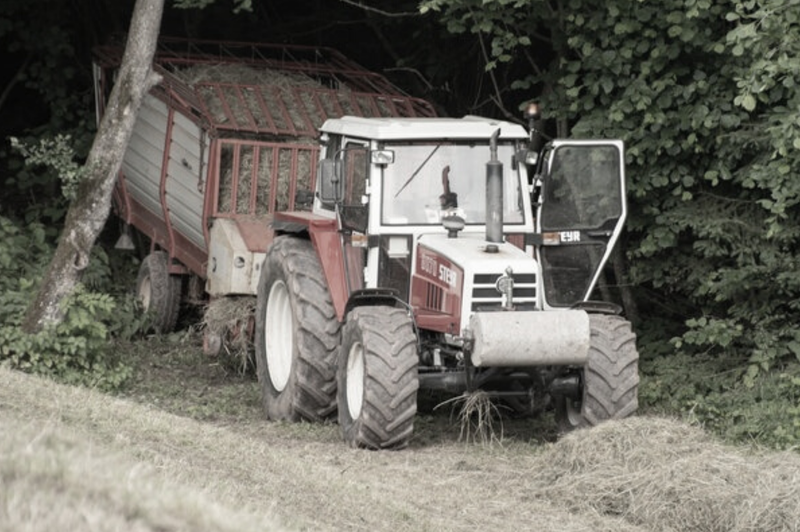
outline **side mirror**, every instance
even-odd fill
[[[324,159],[320,161],[319,178],[319,195],[322,202],[327,203],[333,203],[340,202],[343,196],[342,183],[341,175],[342,175],[342,160]]]
[[[525,154],[525,163],[530,166],[534,166],[538,163],[539,159],[539,152],[534,150],[527,150]]]
[[[529,166],[534,166],[538,163],[539,153],[536,151],[528,149],[523,149],[518,151],[514,155],[514,163],[523,163]]]

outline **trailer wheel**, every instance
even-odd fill
[[[561,396],[555,399],[555,410],[560,432],[564,433],[577,429],[593,426],[610,419],[621,419],[633,414],[638,408],[638,385],[639,381],[638,364],[639,355],[636,346],[636,338],[628,321],[617,316],[603,315],[590,315],[591,332],[590,348],[587,363],[581,371],[582,390],[578,399]]]
[[[136,295],[143,309],[149,316],[148,327],[157,333],[167,333],[174,330],[178,320],[182,291],[182,278],[177,275],[169,275],[169,255],[163,251],[156,251],[146,256],[140,265],[137,280]]]
[[[356,308],[349,314],[343,330],[342,345],[339,355],[337,372],[339,421],[344,439],[350,446],[374,449],[398,449],[406,446],[412,436],[414,419],[417,409],[417,393],[419,382],[417,373],[418,355],[416,340],[412,321],[405,310],[389,307],[377,306]]]
[[[340,327],[316,252],[309,241],[287,236],[280,236],[275,239],[266,256],[259,281],[256,311],[256,325],[255,340],[257,373],[262,392],[262,402],[268,419],[294,421],[319,421],[333,416],[336,406],[335,358],[340,336]]]

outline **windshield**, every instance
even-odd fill
[[[394,161],[383,170],[382,222],[389,225],[412,225],[439,224],[444,216],[455,214],[462,217],[467,224],[484,224],[486,216],[486,162],[491,158],[488,142],[477,144],[422,144],[385,146],[395,152]],[[512,159],[515,149],[514,144],[498,144],[498,160],[504,165],[503,187],[504,223],[523,223],[522,200],[517,171],[512,168]]]

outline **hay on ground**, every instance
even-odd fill
[[[539,495],[561,502],[573,511],[596,511],[605,515],[621,516],[632,523],[654,530],[695,530],[729,532],[763,530],[800,530],[800,457],[795,453],[747,453],[717,442],[699,428],[669,419],[635,417],[620,421],[609,421],[590,430],[577,431],[566,436],[542,454],[537,471],[532,471]]]
[[[489,394],[481,390],[466,392],[461,395],[447,400],[437,405],[434,409],[448,404],[458,408],[457,416],[460,426],[459,440],[468,443],[472,441],[484,445],[491,445],[495,443],[502,443],[503,433],[501,414],[497,406],[492,400]]]
[[[284,531],[291,529],[279,523],[277,516],[258,514],[228,502],[224,504],[215,499],[213,491],[168,477],[151,464],[132,460],[130,455],[118,452],[111,446],[96,443],[79,432],[74,432],[51,420],[9,418],[7,412],[0,411],[0,519],[0,531],[34,532],[58,530],[84,530],[96,532],[132,532],[201,531],[208,532]]]
[[[243,375],[252,365],[254,347],[252,338],[253,328],[253,316],[256,304],[256,298],[251,296],[229,297],[216,298],[210,301],[205,310],[203,320],[203,326],[206,330],[206,334],[219,336],[222,341],[219,356],[221,361],[235,368]]]

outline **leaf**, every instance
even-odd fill
[[[787,347],[795,356],[799,361],[800,359],[800,341],[792,340],[787,343]]]

